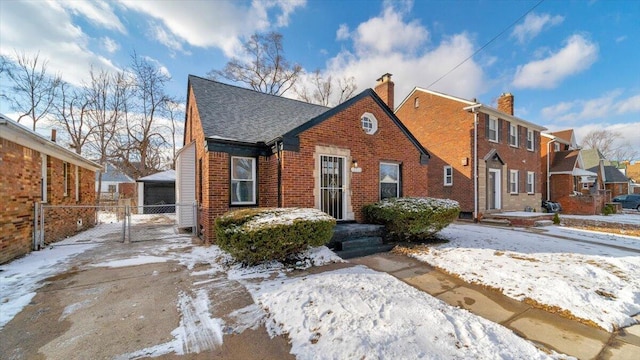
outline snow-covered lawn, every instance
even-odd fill
[[[540,233],[518,229],[498,228],[471,224],[465,225],[453,224],[439,233],[448,243],[426,247],[414,252],[412,256],[454,274],[467,281],[483,284],[498,289],[508,296],[518,300],[530,299],[542,305],[568,311],[576,317],[592,322],[609,331],[637,323],[632,317],[640,312],[640,239],[635,237],[607,234],[560,227],[548,227]],[[545,232],[557,237],[546,236]]]
[[[172,353],[183,354],[207,351],[224,343],[224,334],[237,333],[264,324],[271,335],[287,334],[292,346],[292,353],[299,359],[324,358],[421,358],[440,359],[463,358],[521,358],[532,359],[565,358],[557,354],[546,354],[508,329],[443,302],[404,283],[388,274],[377,272],[362,266],[348,266],[341,269],[310,274],[285,268],[282,264],[276,263],[248,268],[229,264],[229,256],[216,246],[191,246],[190,241],[167,234],[167,238],[133,251],[115,251],[106,246],[92,249],[100,262],[92,266],[117,267],[171,261],[183,264],[194,279],[189,292],[181,292],[175,302],[182,316],[178,325],[168,336],[169,341],[131,353],[113,355],[117,358],[153,357]],[[67,270],[74,262],[73,255],[97,245],[59,246],[34,253],[1,267],[0,278],[2,297],[0,308],[3,326],[28,302],[20,298],[33,294],[45,278]],[[221,317],[211,316],[218,310],[207,294],[213,291],[233,291],[234,286],[247,289],[255,303]],[[299,268],[342,261],[324,246],[309,251],[306,261],[299,263]],[[96,254],[103,249],[105,254]]]

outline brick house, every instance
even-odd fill
[[[33,248],[34,230],[34,208],[36,203],[44,202],[50,205],[64,205],[93,204],[95,200],[95,173],[100,166],[11,120],[0,114],[0,264],[27,253]],[[57,231],[67,234],[78,231],[78,221],[82,219],[86,227],[94,223],[95,211],[86,209],[71,209],[50,218],[46,228],[51,231],[53,240]],[[55,140],[55,131],[51,136]]]
[[[486,213],[510,211],[522,211],[528,207],[539,210],[541,206],[540,151],[540,132],[545,128],[514,116],[514,97],[510,94],[503,94],[498,100],[498,109],[480,103],[417,87],[409,93],[396,110],[396,115],[424,146],[428,148],[431,154],[428,188],[430,196],[457,200],[461,207],[461,218],[478,220]]]
[[[179,164],[177,178],[179,184],[189,184],[190,177],[195,177],[195,196],[200,208],[200,222],[205,240],[214,240],[213,225],[216,217],[231,209],[246,207],[309,207],[321,209],[341,221],[363,221],[362,207],[385,197],[402,196],[426,196],[427,164],[430,155],[408,131],[376,92],[370,89],[333,108],[325,107],[262,93],[189,75],[184,142],[184,150],[180,152]],[[186,199],[179,192],[178,199]]]

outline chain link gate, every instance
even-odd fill
[[[139,206],[123,205],[51,205],[40,203],[35,206],[34,221],[33,250],[40,250],[54,243],[72,237],[76,238],[74,243],[101,242],[118,242],[123,243],[164,239],[182,236],[177,234],[190,232],[196,236],[197,222],[197,204],[168,204]],[[176,212],[181,213],[177,217]]]

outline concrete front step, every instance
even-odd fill
[[[369,236],[367,237],[354,238],[342,241],[338,243],[336,249],[341,250],[349,250],[358,248],[369,247],[373,247],[384,244],[382,237],[376,236]]]
[[[340,256],[343,259],[348,259],[357,258],[389,251],[394,248],[395,245],[389,244],[380,244],[380,245],[355,248],[349,249],[350,250],[335,251],[336,255]]]
[[[553,221],[551,220],[539,220],[534,222],[534,226],[537,227],[551,226],[553,225]]]
[[[510,226],[511,224],[510,220],[504,219],[484,218],[483,219],[479,221],[484,224],[498,226]]]
[[[367,224],[347,223],[339,224],[334,228],[334,233],[330,243],[335,243],[344,241],[349,239],[373,236],[383,236],[384,232],[384,225]]]

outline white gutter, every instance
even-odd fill
[[[478,190],[478,114],[476,109],[482,106],[481,104],[476,104],[463,109],[469,111],[474,114],[474,148],[473,161],[474,167],[473,171],[474,179],[474,212],[473,217],[477,222],[479,209],[478,198],[479,197]]]

